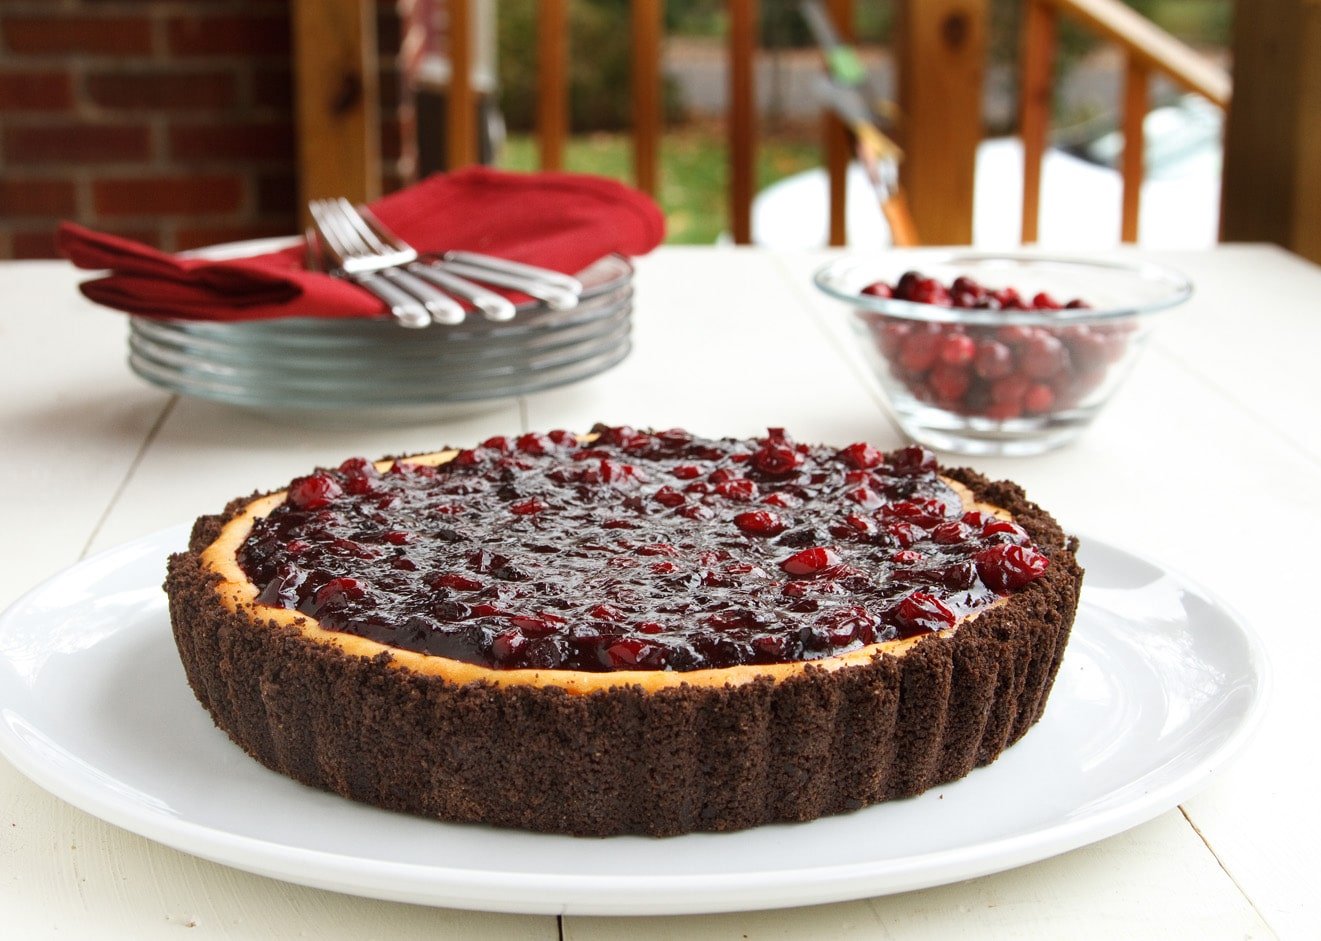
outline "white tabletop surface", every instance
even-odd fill
[[[1176,565],[1243,613],[1271,653],[1275,686],[1267,718],[1238,759],[1181,806],[1116,837],[1022,868],[954,885],[891,896],[787,910],[631,919],[489,914],[375,901],[275,881],[195,858],[104,823],[47,794],[0,759],[0,935],[12,939],[65,938],[196,938],[726,938],[1313,938],[1321,936],[1321,814],[1313,770],[1321,637],[1308,593],[1317,580],[1316,534],[1321,531],[1321,368],[1321,270],[1275,248],[1239,246],[1146,256],[1184,270],[1198,286],[1194,299],[1162,321],[1152,345],[1118,398],[1081,440],[1043,457],[966,461],[989,475],[1016,479],[1068,528]],[[90,553],[215,510],[234,495],[276,486],[318,463],[474,442],[492,434],[558,427],[582,430],[598,420],[742,436],[784,425],[799,441],[901,443],[866,378],[841,351],[840,310],[810,287],[810,275],[830,253],[775,254],[759,250],[665,248],[638,263],[634,352],[619,368],[586,383],[520,399],[463,419],[408,426],[307,426],[168,395],[127,371],[124,317],[81,300],[73,271],[60,262],[0,263],[0,536],[0,605]]]

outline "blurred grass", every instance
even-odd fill
[[[665,132],[660,155],[660,192],[657,199],[667,219],[667,244],[710,244],[728,230],[727,159],[724,133],[717,127],[690,126]],[[566,170],[600,175],[633,183],[631,137],[626,133],[599,132],[571,137],[566,150],[565,162]],[[809,134],[783,133],[763,136],[758,143],[757,189],[785,177],[821,164],[819,145]],[[497,163],[502,168],[525,171],[538,168],[535,138],[529,135],[510,135]]]

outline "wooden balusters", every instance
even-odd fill
[[[1136,243],[1139,234],[1140,196],[1144,173],[1143,123],[1149,107],[1149,89],[1153,73],[1161,73],[1182,87],[1203,96],[1223,109],[1229,105],[1232,85],[1228,74],[1117,0],[1028,0],[1023,39],[1020,88],[1020,125],[1024,154],[1022,240],[1026,243],[1037,241],[1042,161],[1046,146],[1051,104],[1052,68],[1060,15],[1066,15],[1099,36],[1120,46],[1125,52],[1125,74],[1121,123],[1125,142],[1120,167],[1123,188],[1121,226],[1121,240]]]
[[[749,244],[751,240],[751,208],[755,185],[756,136],[757,130],[754,70],[757,45],[758,0],[729,0],[729,63],[730,85],[729,120],[729,198],[731,231],[736,244]]]
[[[450,170],[477,162],[476,100],[472,83],[473,47],[473,25],[471,0],[447,0],[450,72],[448,93],[446,131],[447,166]]]
[[[1125,76],[1122,122],[1124,145],[1121,161],[1122,195],[1121,238],[1123,242],[1134,243],[1138,240],[1141,189],[1144,176],[1144,120],[1149,108],[1150,71],[1145,62],[1131,53],[1127,58]]]
[[[557,170],[563,168],[566,142],[568,134],[568,89],[567,69],[568,49],[567,0],[540,0],[537,9],[537,57],[538,71],[537,94],[537,129],[539,141],[539,162],[543,169]]]
[[[659,186],[659,153],[663,122],[661,91],[662,84],[661,71],[662,0],[635,0],[632,4],[632,78],[634,157],[635,180],[638,188],[654,196]]]
[[[826,113],[823,123],[823,139],[829,191],[829,218],[828,241],[831,246],[847,245],[847,185],[848,169],[852,159],[851,136],[843,122],[833,114]],[[843,42],[852,43],[856,38],[853,0],[829,0],[826,8]]]
[[[1026,6],[1020,53],[1019,123],[1023,149],[1024,169],[1021,240],[1025,244],[1036,243],[1038,236],[1042,164],[1046,147],[1052,104],[1054,55],[1058,31],[1058,17],[1055,9],[1047,3],[1028,2]]]

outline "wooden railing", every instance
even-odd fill
[[[971,241],[976,149],[982,134],[980,114],[988,0],[899,0],[895,41],[899,62],[899,135],[907,153],[903,181],[922,241],[962,245]],[[1037,239],[1042,161],[1046,146],[1053,89],[1052,68],[1060,17],[1067,16],[1125,51],[1122,238],[1136,240],[1143,166],[1142,123],[1148,108],[1150,78],[1157,73],[1225,108],[1230,98],[1229,76],[1117,0],[1024,0],[1027,13],[1022,40],[1020,111],[1024,153],[1023,242]],[[372,0],[294,0],[296,73],[299,77],[300,197],[343,194],[361,199],[373,195],[379,162],[373,133],[375,38],[371,26]],[[757,145],[755,68],[759,0],[728,0],[728,190],[730,229],[735,242],[750,242]],[[660,185],[659,154],[663,125],[661,82],[663,0],[632,0],[631,37],[634,182],[653,195]],[[541,167],[562,168],[568,134],[568,0],[539,0],[537,7],[537,132]],[[478,160],[477,110],[471,76],[474,0],[445,0],[449,20],[446,163],[455,168]],[[851,152],[846,132],[835,118],[824,119],[823,150],[830,183],[830,244],[845,243],[845,183]],[[826,5],[843,39],[852,40],[856,0],[827,0]]]
[[[1121,124],[1125,142],[1120,165],[1122,188],[1121,239],[1127,243],[1138,240],[1141,188],[1144,175],[1143,123],[1149,108],[1149,88],[1153,74],[1164,75],[1182,88],[1201,95],[1222,109],[1228,108],[1232,91],[1229,74],[1163,31],[1118,0],[1027,0],[1021,55],[1020,102],[1020,128],[1024,153],[1022,242],[1036,242],[1038,235],[1042,163],[1047,144],[1053,87],[1053,66],[1060,16],[1066,16],[1103,39],[1117,44],[1126,55]]]

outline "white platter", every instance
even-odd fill
[[[1210,594],[1164,568],[1102,543],[1086,541],[1081,558],[1089,573],[1074,634],[1043,721],[992,765],[914,799],[804,824],[770,826],[733,834],[696,834],[662,840],[644,838],[578,839],[441,823],[377,810],[304,787],[258,766],[215,728],[186,685],[171,637],[161,584],[166,554],[183,546],[187,530],[179,526],[93,556],[33,589],[0,617],[0,753],[44,788],[92,815],[180,850],[262,875],[352,894],[458,908],[531,913],[622,914],[698,913],[784,907],[887,894],[953,882],[1022,865],[1099,840],[1160,814],[1206,783],[1248,737],[1261,715],[1268,680],[1264,653],[1246,626]]]

